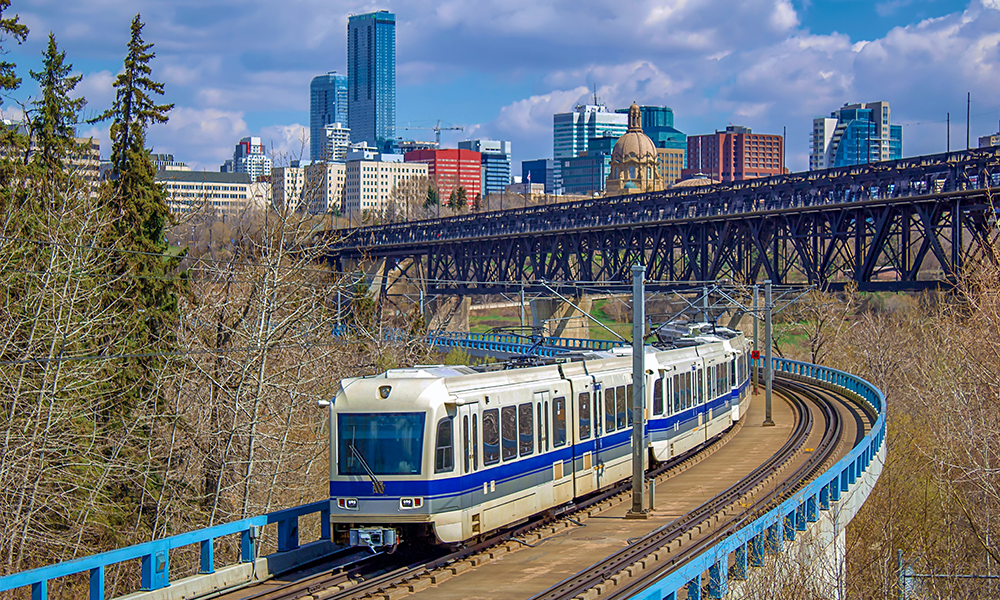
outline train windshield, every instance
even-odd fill
[[[374,475],[407,475],[420,474],[425,413],[340,413],[338,417],[338,465],[340,475],[367,475],[366,464]]]

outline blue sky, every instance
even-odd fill
[[[516,173],[521,160],[552,156],[552,113],[566,111],[596,94],[613,109],[633,102],[672,106],[678,128],[689,134],[707,133],[731,123],[751,126],[756,132],[779,133],[787,126],[787,165],[793,170],[807,169],[811,121],[847,102],[889,100],[895,122],[903,124],[905,156],[944,151],[946,112],[952,113],[952,148],[965,143],[966,92],[972,92],[972,138],[997,131],[1000,118],[1000,0],[568,0],[297,0],[280,4],[262,0],[15,0],[5,16],[16,13],[32,31],[25,45],[2,44],[24,78],[23,88],[1,106],[8,117],[36,90],[27,69],[39,69],[41,52],[50,29],[83,80],[78,90],[88,99],[88,114],[98,113],[111,103],[113,77],[120,69],[132,17],[139,11],[146,22],[145,39],[155,44],[154,76],[166,83],[166,101],[176,103],[169,123],[152,127],[148,138],[155,151],[171,153],[195,167],[216,170],[241,136],[260,135],[282,161],[305,154],[311,77],[329,70],[345,71],[347,15],[385,8],[397,14],[397,135],[432,140],[432,131],[404,131],[404,125],[430,126],[438,119],[466,129],[441,135],[446,147],[472,136],[512,140]],[[102,153],[107,154],[107,126],[81,129],[102,139]]]

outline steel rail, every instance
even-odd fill
[[[665,560],[659,568],[651,570],[617,588],[608,596],[608,600],[623,600],[632,596],[661,578],[665,573],[682,565],[713,546],[726,536],[738,530],[748,522],[768,511],[804,485],[807,480],[817,473],[834,453],[843,434],[843,419],[830,398],[822,396],[812,386],[781,377],[780,383],[776,382],[776,387],[783,389],[785,395],[804,405],[803,396],[818,406],[826,423],[823,436],[815,451],[798,467],[745,511],[741,514],[725,521],[707,535]],[[562,600],[574,597],[579,591],[572,595],[551,596]],[[622,565],[618,572],[628,565]],[[763,478],[754,484],[761,483]]]
[[[569,517],[615,496],[631,490],[631,480],[627,479],[605,490],[590,495],[580,502],[559,506],[539,514],[520,526],[503,530],[478,543],[434,559],[421,559],[408,564],[403,561],[393,561],[385,554],[373,555],[358,562],[345,565],[331,572],[323,572],[281,587],[259,593],[243,600],[294,600],[308,597],[322,590],[353,581],[358,581],[338,593],[323,595],[326,600],[343,600],[375,594],[419,577],[429,575],[435,570],[475,555],[487,549],[509,541],[555,521]],[[647,473],[647,477],[656,477],[681,464],[718,443],[728,432],[723,432],[695,447],[662,463]],[[386,567],[390,571],[377,574]]]
[[[813,426],[812,411],[798,398],[790,398],[791,402],[797,413],[796,425],[791,436],[779,450],[745,477],[708,501],[679,518],[647,534],[628,546],[602,559],[580,572],[533,596],[529,600],[560,600],[573,598],[609,579],[630,565],[667,545],[728,506],[743,498],[770,475],[793,458],[806,442]]]

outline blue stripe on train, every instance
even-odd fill
[[[443,498],[459,496],[482,488],[483,484],[492,481],[500,483],[517,479],[549,469],[557,461],[567,461],[596,449],[595,438],[577,443],[574,447],[568,446],[516,461],[489,466],[475,472],[453,477],[433,479],[390,480],[382,481],[385,485],[385,496],[415,496],[427,498]],[[676,423],[695,418],[700,414],[727,404],[731,398],[722,396],[705,404],[690,408],[668,417],[651,419],[647,424],[647,434],[672,430]],[[342,497],[375,498],[370,480],[360,477],[355,481],[330,481],[330,497]],[[631,427],[600,437],[602,456],[631,443]]]

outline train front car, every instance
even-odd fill
[[[435,506],[434,495],[441,495],[440,482],[435,482],[434,473],[452,469],[455,460],[453,423],[446,404],[450,398],[443,378],[472,372],[466,367],[429,367],[392,370],[374,377],[345,379],[330,407],[330,460],[331,532],[336,543],[374,547],[392,547],[404,540],[435,539],[433,515],[446,507]]]

